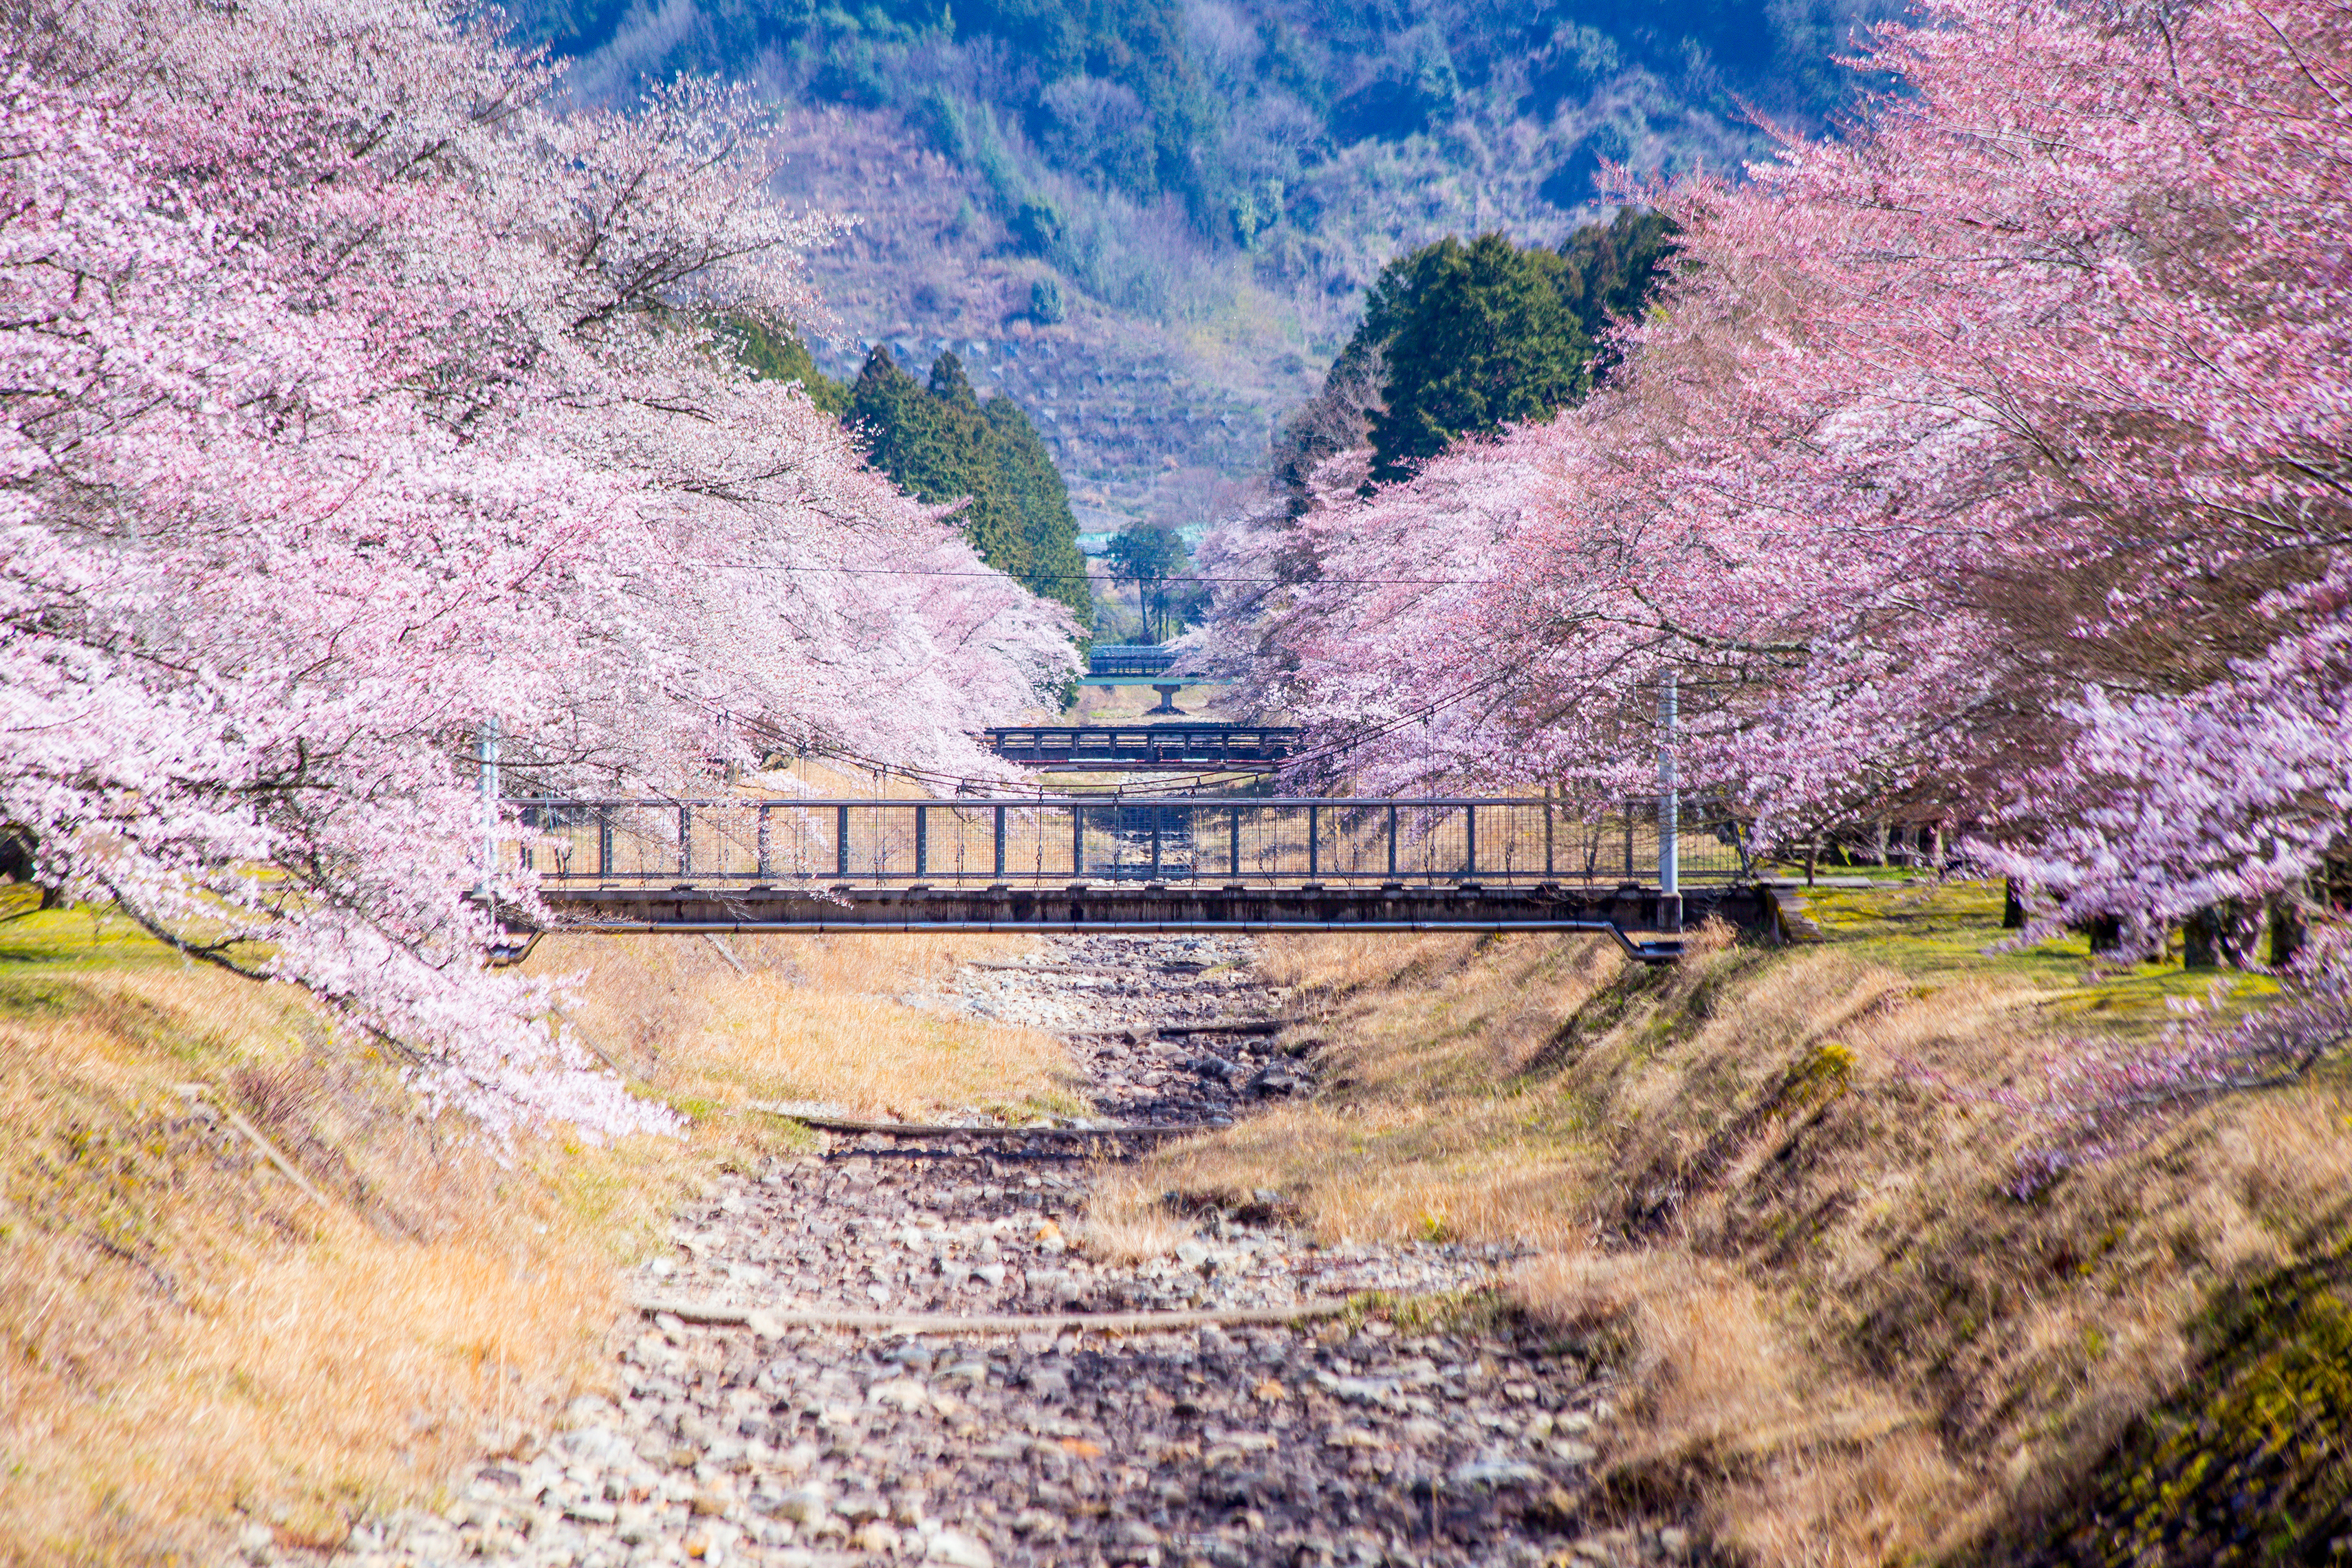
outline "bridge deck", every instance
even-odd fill
[[[1654,803],[1588,812],[1542,799],[1192,798],[1123,800],[1043,796],[1025,799],[593,801],[544,799],[518,803],[543,894],[572,929],[594,931],[1269,931],[1294,930],[1441,931],[1679,930],[1683,904],[1643,877],[1659,863]],[[1691,901],[1746,923],[1761,914],[1737,826],[1694,805],[1686,813],[1675,866]]]
[[[1126,678],[1166,679],[1179,662],[1178,651],[1171,646],[1155,644],[1137,645],[1097,645],[1089,655],[1088,675],[1093,679]]]
[[[1078,884],[1050,889],[1001,886],[982,889],[836,887],[812,889],[753,886],[549,887],[546,895],[568,931],[607,933],[709,932],[827,932],[950,931],[1009,932],[1583,931],[1611,934],[1636,957],[1654,962],[1679,952],[1672,939],[1685,921],[1681,900],[1664,900],[1655,887],[1579,889],[1550,884],[1513,887],[1307,886],[1285,888],[1188,884]],[[1692,914],[1717,913],[1744,925],[1762,919],[1760,897],[1755,888],[1724,886],[1692,898]]]
[[[1231,686],[1231,681],[1204,676],[1173,673],[1151,675],[1097,675],[1091,672],[1078,679],[1077,685],[1101,688],[1142,687],[1175,691],[1193,688]]]
[[[1294,752],[1300,732],[1297,728],[1208,723],[1126,724],[997,727],[982,731],[983,743],[1003,759],[1030,765],[1062,765],[1080,763],[1126,764],[1143,768],[1244,764],[1262,766],[1280,762]]]

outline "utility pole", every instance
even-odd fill
[[[480,879],[476,891],[486,900],[494,900],[493,882],[497,868],[498,803],[499,793],[499,770],[500,729],[499,721],[493,716],[481,724],[478,739],[478,773],[480,807]]]
[[[1658,752],[1658,926],[1667,931],[1679,931],[1683,925],[1682,900],[1679,889],[1678,805],[1674,750],[1678,724],[1677,673],[1669,669],[1663,678],[1659,703],[1660,740]]]

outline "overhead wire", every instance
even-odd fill
[[[1306,764],[1339,757],[1507,682],[1520,671],[1507,664],[1465,686],[1370,727],[1337,735],[1283,762],[1276,773],[1293,772]],[[1271,577],[1207,574],[1166,579],[1167,583],[1234,585],[1259,588],[1239,607],[1244,612],[1283,587],[1307,589],[1322,586],[1488,586],[1504,580],[1492,577]],[[705,563],[714,569],[866,575],[976,579],[1007,578],[1023,583],[1121,583],[1135,580],[1110,574],[1041,574],[1021,579],[993,569],[962,570],[746,563]],[[959,795],[1003,788],[1007,781],[883,761],[839,745],[821,742],[821,756],[933,787],[945,786]],[[1234,773],[1234,770],[1211,769],[1154,780],[1150,786],[1118,785],[1100,791],[1109,798],[1148,798],[1192,792]],[[750,715],[721,712],[719,717],[746,725],[809,756],[811,737],[797,737]],[[1083,673],[1075,683],[1088,684]]]
[[[1112,574],[1009,573],[992,569],[976,571],[717,562],[693,563],[703,569],[938,578],[1006,579],[1021,584],[1085,582],[1130,584],[1138,579]],[[1306,579],[1273,577],[1187,574],[1150,580],[1172,584],[1230,584],[1272,586],[1310,586],[1321,584],[1380,586],[1391,585],[1426,586],[1491,585],[1503,580],[1495,578],[1318,577]]]

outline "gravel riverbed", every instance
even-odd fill
[[[1504,1255],[1450,1245],[1318,1247],[1290,1227],[1272,1193],[1192,1213],[1195,1231],[1170,1254],[1134,1266],[1090,1261],[1078,1249],[1088,1184],[1138,1146],[1135,1138],[827,1135],[823,1153],[775,1161],[677,1216],[674,1250],[646,1267],[639,1295],[751,1321],[703,1324],[659,1310],[618,1349],[619,1402],[583,1397],[544,1447],[471,1466],[443,1513],[411,1511],[356,1531],[342,1561],[374,1568],[484,1558],[541,1565],[930,1563],[955,1565],[1640,1563],[1696,1556],[1681,1530],[1595,1512],[1589,1484],[1622,1392],[1531,1329],[1402,1329],[1378,1314],[1112,1334],[1066,1328],[980,1333],[790,1327],[767,1314],[821,1311],[971,1316],[1292,1308],[1364,1291],[1440,1296],[1491,1285]],[[1243,939],[1074,937],[1049,940],[1033,962],[968,966],[939,991],[903,1002],[1065,1032],[1102,1123],[1176,1125],[1222,1121],[1313,1089],[1309,1068],[1262,1033],[1172,1031],[1280,1018],[1289,1000],[1254,979]],[[246,1554],[259,1563],[278,1555],[257,1531]]]

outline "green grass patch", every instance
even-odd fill
[[[2279,985],[2269,976],[2228,970],[2184,970],[2177,936],[2162,961],[2125,963],[2091,952],[2087,935],[2071,932],[2027,949],[2007,950],[2002,944],[2016,933],[2002,929],[2003,889],[1999,881],[1895,881],[1870,889],[1819,888],[1800,890],[1805,914],[1832,943],[1854,955],[1926,981],[1996,977],[2022,983],[2044,994],[2043,1005],[2056,1021],[2130,1030],[2154,1028],[2174,1018],[2176,1001],[2205,1001],[2219,982],[2225,1007],[2243,1006],[2277,995]]]
[[[0,965],[32,964],[92,969],[115,969],[179,962],[179,956],[123,916],[89,905],[42,910],[40,890],[28,885],[0,886]]]
[[[1411,1294],[1377,1290],[1358,1292],[1349,1298],[1346,1313],[1339,1319],[1350,1333],[1360,1331],[1365,1321],[1375,1317],[1386,1320],[1401,1331],[1410,1334],[1488,1334],[1505,1331],[1524,1318],[1521,1307],[1502,1291],[1490,1289],[1473,1289],[1426,1294]]]

